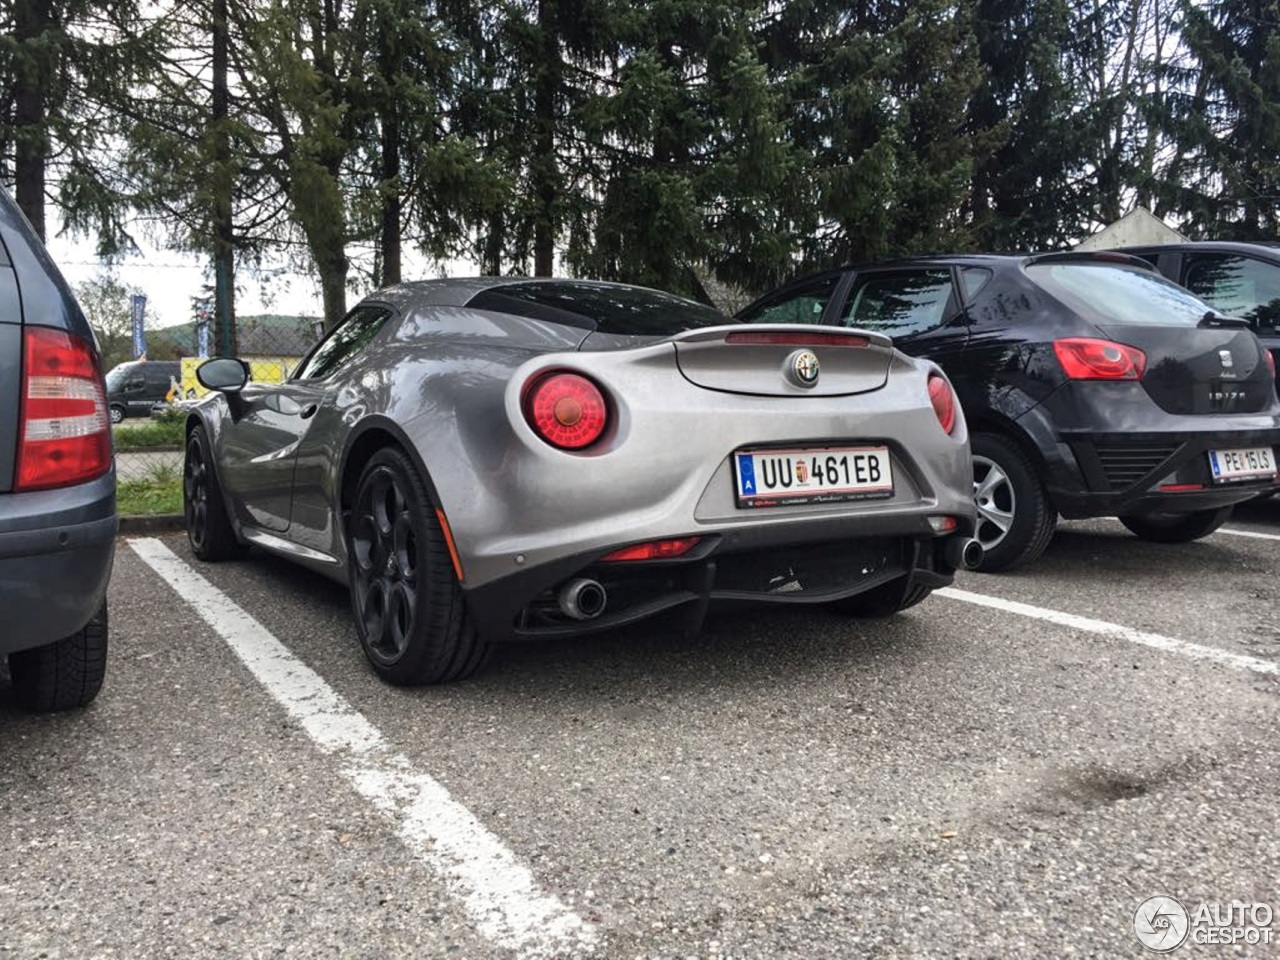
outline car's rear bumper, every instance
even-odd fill
[[[930,588],[950,585],[956,570],[956,547],[973,535],[973,519],[959,516],[957,530],[944,536],[934,533],[924,516],[851,525],[835,522],[822,529],[782,532],[778,528],[758,527],[705,535],[693,549],[677,559],[630,562],[600,562],[608,549],[567,557],[541,567],[516,573],[466,592],[471,615],[480,630],[492,639],[526,639],[580,635],[616,628],[680,608],[689,628],[696,628],[711,603],[722,601],[814,604],[850,597],[904,576]],[[579,578],[596,582],[608,596],[602,611],[590,619],[577,619],[566,613],[559,599],[566,586]]]
[[[80,630],[101,606],[111,573],[118,522],[115,506],[115,472],[95,481],[72,488],[0,496],[0,609],[5,617],[0,629],[0,655],[55,642]]]
[[[1017,421],[1037,447],[1047,488],[1059,513],[1068,519],[1210,509],[1242,502],[1276,487],[1275,478],[1219,483],[1211,475],[1208,453],[1212,450],[1270,447],[1274,456],[1280,456],[1280,418],[1273,412],[1215,416],[1179,416],[1160,411],[1136,387],[1130,390],[1061,392],[1026,414]]]

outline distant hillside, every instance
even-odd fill
[[[236,324],[239,342],[238,353],[242,356],[302,356],[317,341],[323,318],[265,314],[237,317]],[[198,353],[196,321],[147,331],[149,354],[155,353],[162,345],[181,355],[193,356]],[[217,345],[210,342],[210,353],[217,353]]]

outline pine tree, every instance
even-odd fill
[[[687,0],[635,7],[617,21],[616,72],[595,84],[580,114],[580,141],[592,164],[595,204],[568,249],[573,269],[588,275],[639,283],[704,296],[696,268],[709,267],[722,278],[762,284],[782,275],[786,258],[777,239],[773,197],[788,187],[788,153],[778,119],[779,101],[755,47],[752,24],[760,11],[755,3],[707,3],[702,0]]]
[[[975,136],[966,126],[966,106],[980,78],[969,9],[938,1],[845,5],[816,0],[782,7],[764,33],[773,71],[783,79],[789,138],[804,157],[790,206],[800,241],[796,272],[834,263],[967,246],[971,238],[960,211],[972,176]]]
[[[1089,142],[1079,116],[1081,107],[1064,52],[1077,43],[1077,22],[1066,0],[977,0],[974,24],[983,76],[968,107],[969,131],[975,141],[975,160],[971,193],[966,206],[977,250],[1031,250],[1062,246],[1078,233],[1080,222],[1089,219],[1092,199],[1081,183]]]
[[[1273,240],[1280,234],[1280,0],[1215,0],[1202,4],[1188,2],[1182,3],[1182,35],[1188,56],[1168,69],[1169,86],[1162,118],[1176,153],[1156,189],[1167,214],[1180,220],[1185,233],[1210,239]]]
[[[119,133],[121,106],[130,99],[130,86],[150,69],[159,40],[152,23],[142,16],[137,2],[96,2],[92,0],[16,0],[0,14],[0,177],[13,184],[15,199],[42,238],[47,234],[46,203],[55,198],[68,229],[97,236],[101,253],[111,254],[132,244],[123,224],[127,203],[113,177],[109,153],[113,133]]]

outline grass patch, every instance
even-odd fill
[[[165,419],[132,423],[126,422],[115,427],[113,432],[116,450],[133,450],[157,448],[181,448],[184,443],[185,419]]]
[[[142,516],[181,513],[183,509],[182,479],[179,472],[171,468],[162,467],[155,470],[152,476],[146,479],[119,481],[117,485],[117,509],[120,516]]]

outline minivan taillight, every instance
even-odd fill
[[[1053,345],[1056,356],[1068,378],[1082,380],[1140,380],[1145,372],[1146,356],[1144,352],[1132,346],[1106,340],[1087,338],[1067,338],[1054,341]]]
[[[105,385],[92,347],[79,337],[51,328],[27,326],[24,332],[24,361],[20,402],[20,431],[15,489],[23,491],[65,486],[97,478],[110,470],[112,449]]]

